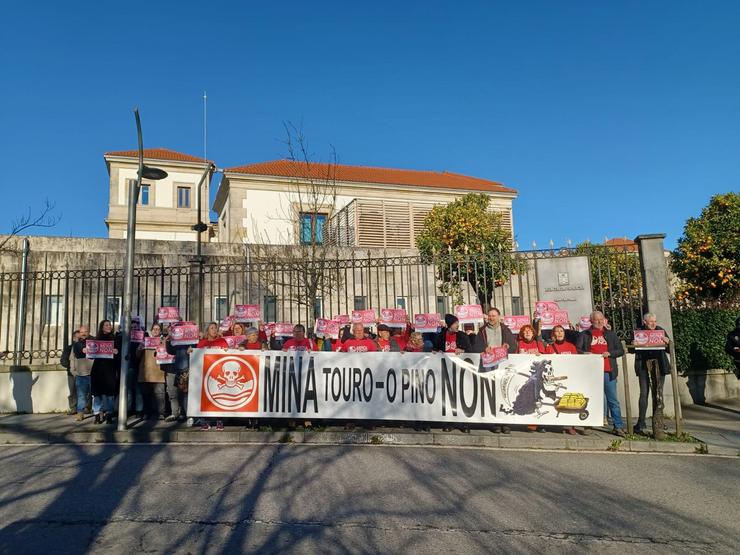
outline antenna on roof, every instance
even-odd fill
[[[203,135],[204,159],[208,160],[207,159],[207,94],[204,90],[203,97]]]

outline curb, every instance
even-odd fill
[[[132,430],[121,432],[115,430],[55,432],[20,432],[0,428],[0,445],[55,444],[91,444],[102,443],[125,444],[189,444],[208,443],[231,444],[278,444],[283,443],[313,445],[362,445],[431,446],[496,448],[507,449],[583,451],[604,451],[646,453],[693,454],[702,452],[710,454],[738,456],[738,451],[730,448],[715,447],[704,443],[674,443],[647,441],[618,440],[607,437],[534,437],[485,433],[439,432],[400,432],[379,430],[327,431],[288,430],[282,431],[257,431],[244,429],[216,431],[205,431],[193,429]]]

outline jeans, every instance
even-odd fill
[[[138,369],[134,368],[129,368],[127,375],[127,404],[129,411],[142,412],[143,410],[143,399],[142,394],[138,380]],[[133,400],[135,392],[135,405]]]
[[[86,408],[89,396],[90,396],[91,380],[90,375],[86,376],[75,376],[76,404],[76,408],[77,412],[82,413]]]
[[[617,379],[611,380],[609,372],[604,372],[604,382],[605,404],[605,415],[608,412],[611,416],[614,427],[621,430],[624,426],[621,414],[621,411],[617,391]]]
[[[177,388],[176,383],[177,377],[180,373],[168,372],[165,375],[167,394],[170,400],[172,415],[179,416],[181,412],[184,417],[187,413],[187,394],[184,394]]]
[[[98,396],[93,396],[93,414],[100,414],[101,411],[105,413],[112,414],[114,411],[115,401],[116,397],[111,395],[102,395]]]

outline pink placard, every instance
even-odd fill
[[[581,331],[589,329],[592,327],[590,316],[586,315],[587,316],[582,316],[580,317],[578,326]],[[605,317],[604,322],[605,326],[608,326],[608,321]]]
[[[161,343],[161,337],[145,337],[144,340],[144,348],[147,349],[157,349]]]
[[[143,341],[145,337],[145,333],[144,330],[131,330],[130,336],[131,338],[131,342],[138,343],[144,342]]]
[[[390,327],[397,327],[402,328],[406,327],[408,318],[405,309],[397,309],[385,308],[380,310],[380,318],[382,323]]]
[[[339,326],[344,326],[351,323],[351,319],[350,315],[343,314],[341,315],[337,315],[332,319],[337,322],[341,325]]]
[[[340,327],[340,323],[336,321],[332,320],[319,318],[315,322],[315,333],[317,337],[330,338],[338,338],[339,331]]]
[[[236,336],[224,336],[223,338],[226,342],[229,348],[235,348],[246,341],[246,336],[242,335]]]
[[[114,359],[114,341],[96,340],[87,339],[86,342],[86,359]]]
[[[219,324],[219,331],[223,333],[231,329],[236,320],[235,316],[229,315],[224,318]]]
[[[275,336],[284,337],[288,337],[293,335],[294,324],[290,323],[276,323],[274,326],[274,332]]]
[[[414,331],[422,333],[432,333],[437,332],[440,325],[440,314],[436,313],[423,313],[414,315]]]
[[[179,307],[160,307],[157,312],[157,321],[160,323],[175,323],[181,320],[179,311]]]
[[[636,350],[646,350],[665,349],[666,345],[664,340],[665,338],[665,330],[634,330],[634,345]]]
[[[503,317],[503,323],[509,328],[512,333],[518,333],[524,325],[531,325],[531,321],[529,317],[525,315],[508,315]]]
[[[198,327],[193,324],[187,324],[185,325],[180,325],[172,327],[169,332],[170,343],[175,346],[197,344],[200,339],[200,333]]]
[[[255,322],[260,320],[261,316],[261,305],[235,305],[234,315],[235,321],[242,322]]]
[[[168,353],[165,345],[161,344],[156,347],[155,358],[156,364],[161,365],[166,364],[170,364],[174,362],[175,356]]]
[[[507,346],[497,346],[499,347],[494,347],[491,351],[487,351],[481,354],[481,358],[482,364],[484,368],[489,368],[497,365],[508,358],[508,350]]]
[[[550,330],[557,325],[563,326],[566,330],[570,327],[569,318],[567,310],[554,310],[552,311],[545,311],[540,316],[540,329],[545,330]]]
[[[537,301],[535,304],[535,314],[541,317],[544,312],[550,312],[555,311],[560,309],[558,303],[551,301]]]
[[[374,309],[366,309],[364,310],[353,310],[351,315],[351,319],[352,323],[372,324],[376,323],[377,316]]]
[[[264,332],[266,337],[269,338],[274,335],[275,329],[275,323],[265,323],[262,328]]]
[[[461,324],[470,323],[480,323],[484,318],[482,309],[480,305],[456,305],[454,308],[454,314],[458,319]]]

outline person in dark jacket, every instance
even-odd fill
[[[102,320],[99,325],[95,340],[106,341],[114,341],[114,359],[94,359],[91,371],[91,392],[93,396],[93,411],[95,415],[95,423],[99,425],[104,419],[106,423],[111,423],[114,406],[114,401],[119,389],[121,336],[113,333],[113,326],[111,320]]]
[[[73,346],[78,339],[78,330],[74,330],[72,337],[71,342],[65,346],[60,357],[60,365],[66,369],[67,373],[68,397],[68,405],[69,409],[67,414],[71,415],[75,415],[77,411],[77,396],[75,384],[75,377],[71,371],[71,359]]]
[[[736,327],[728,333],[725,348],[726,353],[733,359],[735,366],[735,375],[740,381],[740,316],[736,320]]]
[[[662,398],[662,393],[665,376],[671,374],[671,366],[666,351],[670,341],[666,334],[665,341],[665,348],[661,349],[635,350],[635,360],[634,364],[635,372],[639,380],[639,414],[637,423],[634,429],[634,433],[638,434],[642,434],[645,427],[645,422],[647,409],[648,399],[650,392],[650,380],[647,361],[656,360],[658,365],[660,375],[658,389],[659,389],[658,396]],[[643,324],[637,329],[646,330],[661,330],[666,331],[662,327],[658,326],[656,316],[650,312],[643,315]]]
[[[517,338],[506,325],[501,322],[501,315],[499,309],[493,307],[488,310],[485,323],[481,328],[476,336],[473,348],[473,352],[482,353],[502,345],[507,345],[509,349],[509,353],[515,353],[517,349]]]
[[[591,315],[592,328],[581,332],[577,346],[579,353],[590,353],[597,354],[603,357],[605,404],[605,416],[611,415],[614,427],[613,432],[621,438],[625,435],[623,422],[617,392],[618,365],[617,358],[622,356],[624,352],[621,342],[615,332],[604,327],[605,321],[603,313],[595,310]]]
[[[444,318],[445,322],[445,326],[437,336],[435,343],[435,350],[446,353],[450,353],[461,354],[469,351],[470,347],[467,334],[459,329],[459,321],[457,317],[451,314],[446,314]]]

